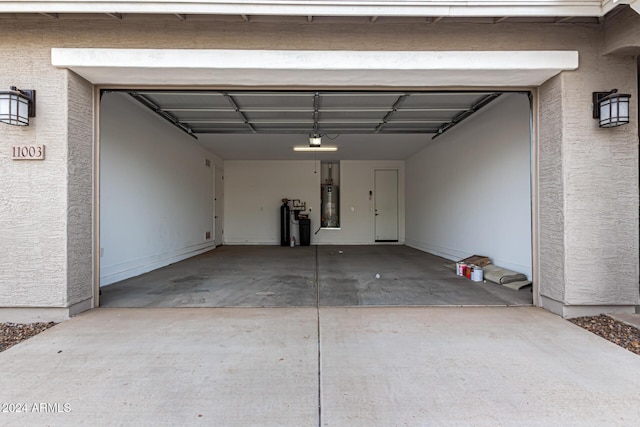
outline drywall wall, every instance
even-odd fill
[[[350,161],[340,162],[340,230],[324,229],[319,232],[316,239],[318,244],[373,244],[375,240],[375,214],[374,210],[375,200],[368,195],[370,191],[374,192],[374,177],[375,169],[398,170],[398,211],[399,244],[404,242],[404,161]]]
[[[102,96],[100,115],[100,274],[102,286],[158,268],[203,252],[215,247],[213,221],[214,165],[222,162],[196,143],[193,139],[140,105],[126,94],[112,93]],[[206,231],[213,233],[210,239],[205,238]],[[210,166],[205,165],[205,159],[210,159]]]
[[[532,276],[531,241],[530,123],[529,102],[527,94],[504,94],[492,104],[435,140],[427,147],[406,161],[407,197],[407,233],[406,244],[410,246],[454,260],[474,254],[488,255],[498,265]]]
[[[320,192],[320,170],[319,162],[309,161],[226,161],[224,177],[224,244],[280,244],[280,207],[284,198],[303,200],[311,210],[310,215],[312,229],[319,224]],[[297,225],[292,224],[291,229],[298,243]]]
[[[312,244],[365,244],[374,243],[374,223],[373,200],[369,200],[369,191],[373,189],[374,169],[399,169],[399,198],[400,202],[399,225],[401,238],[404,238],[404,166],[402,161],[340,161],[340,198],[341,228],[337,230],[322,230],[313,235],[320,225],[320,162],[305,161],[225,161],[225,217],[224,222],[225,244],[280,244],[280,214],[281,198],[295,198],[306,202],[311,211]],[[291,227],[298,242],[297,226]]]

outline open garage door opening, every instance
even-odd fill
[[[102,90],[100,105],[100,305],[114,307],[344,306],[443,305],[447,306],[508,305],[532,305],[531,109],[529,93],[493,91],[360,91],[312,90],[271,91],[247,90],[126,90]],[[479,261],[468,277],[457,275],[456,261],[479,254],[492,262]]]

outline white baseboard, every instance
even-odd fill
[[[182,260],[201,254],[210,250],[215,249],[215,242],[208,242],[177,249],[143,258],[109,266],[101,267],[100,286],[104,286],[137,276]]]

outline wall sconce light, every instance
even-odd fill
[[[616,127],[629,123],[629,104],[630,94],[619,94],[617,89],[613,89],[609,92],[593,92],[593,119],[599,119],[599,127],[603,128]]]
[[[17,126],[29,126],[29,117],[35,117],[36,109],[35,104],[36,94],[36,90],[22,90],[18,89],[13,85],[9,91],[0,91],[0,122]]]
[[[319,134],[311,134],[309,138],[309,146],[312,147],[320,147],[321,145],[321,135]]]

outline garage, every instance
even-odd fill
[[[529,90],[381,90],[308,88],[250,89],[112,88],[101,90],[99,111],[100,305],[104,307],[366,306],[507,306],[532,304],[532,118]],[[454,262],[475,254],[487,255],[494,265],[520,276],[517,286],[457,276]]]
[[[279,246],[279,211],[282,197],[308,202],[312,249],[348,256],[346,245],[411,249],[444,258],[443,265],[473,254],[489,256],[495,264],[526,275],[533,283],[534,304],[564,317],[635,311],[638,300],[638,250],[637,85],[637,7],[613,2],[585,6],[562,1],[537,7],[470,5],[446,8],[426,2],[390,2],[378,4],[272,4],[260,6],[243,2],[126,2],[122,4],[106,1],[88,7],[82,2],[8,2],[3,9],[3,89],[30,106],[16,126],[0,124],[3,139],[9,144],[0,158],[5,197],[0,205],[5,252],[0,297],[0,312],[8,321],[42,319],[60,321],[100,305],[100,289],[197,257],[233,249],[305,250]],[[273,155],[280,141],[290,157],[293,145],[309,145],[312,125],[293,141],[262,131],[258,136],[278,141],[245,147],[252,155],[231,156],[222,145],[251,136],[226,132],[227,137],[204,142],[217,135],[198,135],[196,140],[134,99],[135,113],[115,126],[128,128],[128,149],[146,147],[139,157],[121,150],[121,168],[100,170],[100,156],[110,156],[101,127],[110,91],[276,92],[501,93],[530,93],[529,187],[531,258],[514,262],[477,242],[493,242],[506,249],[505,237],[488,221],[519,205],[511,196],[523,194],[518,190],[489,197],[493,182],[477,181],[517,164],[508,161],[482,168],[488,145],[478,154],[470,146],[460,152],[445,152],[469,129],[480,130],[485,117],[506,101],[503,95],[426,145],[404,153],[399,138],[393,139],[397,152],[380,157],[375,133],[365,137],[369,143],[359,156],[349,157],[347,138],[357,138],[344,129],[321,138],[321,145],[338,145],[339,151],[316,157],[305,152],[294,158]],[[257,192],[253,183],[231,179],[247,172],[269,178],[272,187],[293,181],[283,173],[302,177],[293,162],[306,162],[303,171],[326,171],[330,163],[339,192],[340,230],[326,228],[317,233],[320,200],[283,187],[282,194],[248,198],[245,186]],[[369,191],[375,191],[375,170],[398,172],[398,242],[378,242],[375,237],[374,218],[360,216],[369,209]],[[629,118],[612,127],[593,116],[613,92],[630,95]],[[133,122],[145,115],[163,132],[145,145]],[[505,118],[465,140],[498,141],[493,137],[511,123]],[[130,211],[136,202],[147,208],[113,226],[106,211]],[[120,200],[101,197],[117,187],[119,170],[136,193],[120,192]],[[492,200],[493,213],[479,218],[475,200]],[[180,155],[160,144],[169,134],[182,143]],[[461,173],[460,164],[482,167],[481,174]],[[174,168],[181,171],[173,176],[146,173]],[[367,281],[377,274],[387,280],[386,272],[366,269]],[[142,233],[130,244],[118,233]],[[148,138],[147,120],[137,122]],[[163,215],[169,223],[155,222],[153,215]],[[293,179],[306,188],[311,178]],[[257,155],[264,148],[272,157]],[[217,173],[222,184],[214,188]]]

